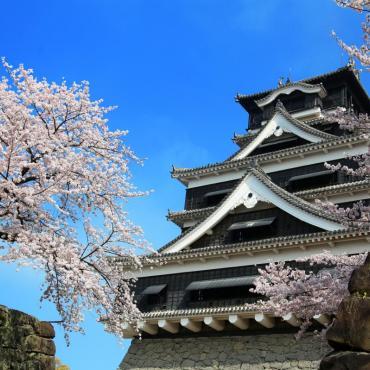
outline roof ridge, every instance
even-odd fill
[[[321,74],[316,76],[303,79],[296,81],[296,83],[308,83],[313,80],[322,78],[336,74],[346,70],[352,71],[351,67],[347,66],[340,67],[335,70]],[[272,88],[265,90],[261,92],[252,94],[237,94],[236,99],[238,102],[242,99],[247,99],[252,98],[256,96],[263,95],[267,94],[278,89],[280,87]]]
[[[240,253],[248,251],[262,251],[291,246],[317,242],[322,243],[328,241],[336,241],[370,235],[370,227],[366,227],[358,228],[350,227],[345,229],[329,231],[324,231],[309,233],[294,235],[282,236],[229,244],[215,244],[204,247],[193,249],[184,249],[176,252],[166,253],[160,253],[144,256],[149,264],[160,264],[162,259],[177,261],[183,257],[188,258],[197,258],[205,256],[211,256],[224,255],[224,253]],[[131,263],[124,257],[115,257],[115,261],[128,265]]]
[[[268,175],[263,171],[261,167],[256,164],[253,167],[249,165],[245,168],[245,173],[234,187],[232,192],[221,201],[218,205],[205,219],[201,219],[182,233],[159,249],[157,250],[161,252],[185,237],[193,231],[204,222],[213,214],[222,208],[223,204],[229,200],[229,199],[243,182],[252,174],[259,180],[269,189],[294,207],[302,209],[308,213],[327,220],[340,224],[339,218],[325,211],[320,209],[316,206],[314,206],[306,201],[288,192],[272,182]]]
[[[245,140],[250,138],[251,139],[255,136],[257,136],[259,132],[263,129],[262,125],[261,128],[254,132],[249,132],[248,130],[245,134],[240,134],[234,133],[232,139],[236,144],[237,142],[237,141],[245,139]],[[302,122],[307,125],[312,126],[325,122],[329,123],[331,122],[327,121],[325,117],[322,117],[318,118],[313,118],[309,120]],[[324,112],[325,110],[321,111]]]
[[[174,239],[167,243],[165,245],[158,249],[158,253],[159,252],[165,249],[170,246],[174,243],[182,238],[182,237],[187,235],[188,234],[198,226],[199,224],[203,222],[203,220],[201,220],[195,224],[179,235]],[[246,173],[245,175],[241,177],[241,178],[237,183],[233,189],[233,190],[237,188],[242,182],[247,175]],[[221,207],[224,204],[231,194],[231,193],[223,199],[218,205],[217,208]]]
[[[163,253],[156,256],[160,258],[163,257],[174,257],[186,254],[194,254],[212,251],[216,249],[218,250],[223,249],[229,249],[239,247],[245,247],[245,248],[258,246],[266,244],[270,245],[281,244],[285,244],[289,241],[290,244],[303,239],[304,238],[312,240],[313,239],[319,239],[325,237],[331,238],[335,237],[359,235],[365,233],[370,233],[370,228],[353,228],[349,227],[349,228],[331,231],[324,231],[309,233],[293,235],[282,236],[262,239],[244,242],[226,244],[216,245],[210,245],[206,247],[199,248],[188,250],[183,250],[175,252],[169,253]]]
[[[370,185],[370,179],[364,179],[366,180],[361,180],[338,184],[321,187],[312,189],[307,189],[292,193],[298,197],[302,197],[306,199],[305,196],[310,196],[307,198],[314,196],[319,196],[320,194],[337,190],[342,189],[345,191],[358,187],[358,188],[362,188],[366,185]],[[170,220],[178,225],[175,220],[178,218],[180,219],[183,217],[190,217],[195,214],[199,214],[203,217],[206,215],[202,215],[209,213],[217,207],[212,205],[211,207],[199,208],[189,210],[171,211],[169,209],[167,216],[166,215],[167,220]]]
[[[274,110],[280,112],[285,118],[301,128],[305,132],[313,134],[323,138],[330,139],[339,137],[336,135],[330,134],[317,129],[309,125],[304,122],[302,122],[292,116],[286,109],[283,104],[281,106],[277,106]]]
[[[278,100],[275,107],[274,111],[271,117],[268,121],[252,140],[249,141],[248,144],[239,149],[238,151],[226,159],[226,161],[236,160],[241,158],[235,158],[239,155],[244,151],[248,149],[253,144],[254,140],[258,140],[259,135],[263,135],[263,132],[276,117],[279,113],[291,124],[300,130],[306,133],[317,137],[323,140],[328,140],[339,137],[337,135],[333,135],[314,128],[309,125],[305,123],[300,121],[292,116],[285,108],[282,102]],[[260,145],[268,138],[274,135],[272,131],[268,136],[264,138]],[[245,158],[252,154],[255,149],[258,149],[258,146],[249,153],[242,157]],[[301,136],[297,133],[293,136],[301,138]]]
[[[332,214],[319,208],[319,207],[315,206],[301,198],[298,197],[272,182],[272,180],[264,173],[262,169],[257,169],[251,168],[251,170],[268,188],[284,198],[284,199],[290,203],[294,206],[299,207],[300,204],[303,205],[307,212],[309,212],[332,221],[339,222],[339,218]]]
[[[349,135],[344,135],[340,136],[317,143],[310,143],[301,145],[294,147],[283,149],[272,152],[260,154],[253,156],[236,160],[226,160],[221,162],[217,162],[198,167],[188,168],[177,168],[171,172],[172,178],[180,177],[190,172],[195,172],[204,171],[221,166],[237,167],[239,165],[244,165],[248,166],[253,161],[265,160],[272,156],[279,158],[283,156],[287,153],[298,154],[304,151],[308,151],[307,149],[323,148],[337,144],[345,144],[345,143],[358,140],[359,141],[366,139],[365,135],[360,134],[360,135],[351,134]]]

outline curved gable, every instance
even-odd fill
[[[336,136],[323,132],[312,127],[295,119],[282,107],[277,107],[274,115],[254,139],[254,140],[236,154],[231,160],[243,159],[253,152],[262,142],[273,135],[279,136],[284,132],[293,134],[312,143],[318,143],[330,139],[336,138]]]
[[[281,87],[271,92],[263,98],[255,101],[258,107],[261,108],[269,104],[275,100],[279,95],[283,94],[288,95],[295,91],[299,91],[310,94],[314,93],[318,93],[320,97],[325,97],[327,93],[325,89],[322,84],[313,85],[301,82],[290,84]]]
[[[317,208],[311,204],[293,195],[271,182],[265,174],[258,170],[249,167],[246,174],[233,191],[207,218],[192,227],[179,237],[162,248],[160,252],[173,253],[182,250],[190,245],[208,232],[224,218],[234,209],[242,204],[247,208],[254,208],[256,204],[260,201],[273,204],[277,207],[297,218],[303,221],[328,231],[343,229],[344,227],[338,220],[331,215]]]

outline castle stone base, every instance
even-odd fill
[[[276,369],[318,369],[319,361],[330,349],[324,341],[317,337],[311,335],[296,342],[293,334],[271,334],[269,335],[214,337],[150,339],[133,340],[129,349],[119,369],[123,370],[146,369],[154,370],[164,369],[169,370],[174,369],[228,369],[232,370],[241,369],[259,370]]]

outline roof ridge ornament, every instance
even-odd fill
[[[322,98],[326,96],[327,92],[322,83],[316,84],[308,84],[310,83],[300,81],[296,82],[291,82],[289,78],[286,83],[271,91],[265,96],[260,99],[254,101],[259,108],[262,108],[271,103],[276,99],[279,95],[284,94],[288,95],[297,90],[307,94],[317,93]]]
[[[285,108],[283,104],[280,100],[277,100],[274,113],[272,117],[254,139],[247,145],[230,158],[228,160],[232,161],[242,159],[247,157],[267,139],[273,135],[277,137],[281,136],[285,132],[315,143],[321,142],[325,140],[337,138],[336,136],[314,128],[294,118]]]
[[[360,80],[360,69],[359,71],[356,67],[355,60],[352,55],[349,58],[347,63],[346,66],[347,67],[352,71],[358,80]]]
[[[275,109],[282,109],[286,110],[284,105],[280,99],[277,99],[275,107]]]

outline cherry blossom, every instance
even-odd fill
[[[337,40],[339,44],[349,55],[354,57],[358,59],[361,64],[368,70],[370,66],[370,13],[370,4],[368,0],[336,0],[337,4],[342,7],[353,9],[359,12],[367,12],[365,19],[361,26],[363,33],[363,44],[359,47],[355,45],[349,45],[344,42],[333,31],[333,35]]]
[[[81,325],[85,310],[93,310],[105,324],[107,329],[120,336],[122,332],[122,323],[126,321],[133,322],[140,316],[131,292],[133,277],[111,261],[114,256],[130,256],[135,266],[140,267],[140,260],[135,256],[138,248],[146,248],[146,243],[142,239],[142,229],[129,221],[124,207],[128,199],[145,195],[135,189],[131,182],[129,163],[142,163],[124,142],[127,131],[112,131],[108,129],[106,115],[114,107],[102,107],[102,100],[91,100],[88,82],[74,83],[69,87],[65,81],[59,84],[36,79],[32,70],[19,65],[16,69],[3,60],[3,66],[7,76],[2,78],[0,85],[0,260],[25,265],[44,271],[45,277],[41,299],[53,302],[60,316],[60,322],[67,334],[71,331],[82,331]]]
[[[362,265],[366,257],[365,253],[351,256],[341,255],[337,256],[327,251],[296,261],[296,267],[288,262],[269,263],[265,268],[259,270],[259,275],[254,282],[255,286],[251,291],[262,295],[267,298],[249,306],[251,309],[271,312],[280,317],[290,314],[295,314],[302,322],[300,335],[311,323],[314,316],[321,314],[334,315],[342,299],[349,294],[347,288],[349,279],[354,269]]]

